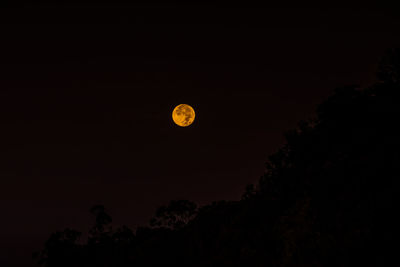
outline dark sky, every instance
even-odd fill
[[[50,5],[1,8],[0,21],[0,212],[0,266],[29,266],[32,250],[39,250],[50,233],[68,227],[86,231],[92,222],[88,209],[95,204],[104,204],[113,217],[116,225],[126,224],[132,227],[145,224],[158,206],[172,199],[191,199],[203,205],[217,199],[238,200],[247,184],[256,182],[263,173],[266,158],[283,144],[283,132],[295,127],[299,120],[311,118],[317,105],[333,92],[334,88],[349,84],[367,85],[374,81],[374,72],[380,57],[387,48],[400,46],[400,16],[393,7],[381,8],[375,6],[351,8],[281,8],[156,5],[125,6],[100,4],[96,5]],[[182,128],[174,125],[171,118],[172,108],[181,103],[191,104],[197,112],[193,126]]]

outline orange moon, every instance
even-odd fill
[[[173,110],[172,114],[172,118],[175,123],[179,126],[184,127],[186,127],[192,124],[195,118],[195,112],[193,108],[189,105],[185,104],[181,104],[177,106]]]

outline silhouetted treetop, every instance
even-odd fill
[[[392,49],[387,51],[387,52],[382,58],[378,69],[377,76],[380,82],[391,84],[399,84],[400,82],[400,49]]]
[[[197,212],[197,205],[193,202],[186,200],[173,200],[166,206],[162,206],[158,208],[154,217],[150,221],[150,225],[154,227],[163,227],[167,228],[176,229],[180,228],[187,224],[191,219],[193,219]]]

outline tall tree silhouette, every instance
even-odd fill
[[[111,225],[112,219],[110,215],[106,213],[105,208],[103,205],[94,205],[90,210],[90,211],[95,217],[95,225],[90,229],[89,234],[89,242],[92,243],[101,243],[102,241],[110,238],[110,234],[112,231],[112,227]]]

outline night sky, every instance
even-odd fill
[[[131,227],[146,224],[157,208],[172,199],[189,199],[203,205],[215,200],[239,200],[247,184],[256,182],[263,173],[267,157],[285,143],[283,133],[295,127],[298,122],[312,117],[317,105],[332,93],[335,88],[350,84],[370,85],[373,81],[377,64],[386,49],[400,46],[400,13],[392,7],[300,8],[221,7],[209,5],[83,5],[71,4],[16,7],[2,7],[0,19],[0,208],[1,213],[0,242],[0,266],[30,266],[32,251],[39,250],[52,232],[68,227],[86,231],[94,221],[88,210],[95,204],[103,204],[113,217],[115,225],[125,224]],[[191,105],[196,110],[196,119],[191,126],[183,128],[175,125],[171,117],[172,109],[181,102]]]

